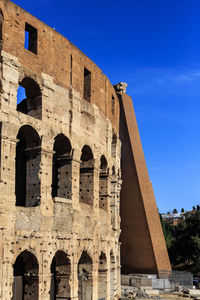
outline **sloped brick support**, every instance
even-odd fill
[[[163,234],[154,195],[152,185],[150,181],[142,147],[136,119],[131,98],[126,94],[122,94],[118,93],[120,104],[120,136],[122,143],[122,158],[121,163],[122,175],[121,204],[120,214],[121,216],[121,256],[122,272],[154,273],[158,273],[162,270],[171,270],[169,259]]]

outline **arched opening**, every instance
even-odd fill
[[[107,293],[107,263],[106,256],[102,251],[101,254],[99,258],[98,276],[98,299],[106,299]]]
[[[59,197],[69,199],[71,199],[72,185],[72,179],[71,150],[72,150],[70,141],[69,140],[65,135],[61,134],[57,135],[59,136],[56,136],[53,149],[55,152],[53,156],[53,162],[52,183],[52,197]]]
[[[15,186],[16,202],[16,206],[20,206],[29,207],[38,206],[40,203],[40,180],[39,175],[41,156],[41,141],[39,136],[35,129],[28,125],[23,125],[20,129],[17,136],[18,141],[16,147],[16,170],[15,179],[16,183]]]
[[[117,141],[117,137],[115,133],[113,133],[111,147],[111,153],[112,157],[116,157],[116,153]]]
[[[19,84],[19,86],[17,96],[17,111],[31,116],[38,119],[42,119],[42,97],[41,90],[38,84],[32,79],[28,77],[25,77]]]
[[[99,207],[104,210],[107,211],[108,207],[108,202],[107,204],[108,198],[108,184],[109,186],[108,179],[109,176],[108,173],[107,161],[104,155],[102,155],[100,161],[100,165],[99,182]]]
[[[80,201],[81,203],[85,203],[92,206],[93,204],[93,190],[94,186],[93,181],[94,183],[94,159],[92,151],[90,147],[86,145],[85,145],[82,150],[81,158],[80,171],[80,182],[79,186],[80,190],[79,189]]]
[[[115,229],[116,229],[117,225],[116,223],[117,221],[117,209],[118,205],[117,200],[118,202],[117,195],[117,178],[115,168],[115,166],[113,166],[112,169],[111,186],[111,206],[110,204],[111,212],[111,220],[112,228]]]
[[[0,51],[1,49],[3,37],[2,30],[3,32],[3,23],[4,19],[2,11],[0,9]]]
[[[51,300],[64,299],[70,300],[71,299],[70,294],[70,284],[71,266],[70,261],[66,253],[62,251],[57,251],[53,259],[51,266],[51,281],[50,298]]]
[[[93,293],[92,290],[93,283],[92,270],[93,270],[92,261],[91,257],[89,256],[87,252],[83,251],[80,259],[78,263],[78,280],[79,284],[78,295],[78,299],[81,300],[91,300],[92,298]]]
[[[39,299],[38,294],[39,281],[38,274],[38,270],[39,270],[37,258],[31,253],[27,251],[23,251],[17,258],[15,262],[13,267],[14,271],[13,296],[12,300],[35,300]]]
[[[113,299],[115,295],[115,257],[113,253],[113,251],[111,251],[110,254],[110,298]]]

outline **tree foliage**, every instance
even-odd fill
[[[176,265],[182,263],[194,262],[195,263],[200,261],[200,211],[195,211],[197,212],[185,214],[185,218],[179,223],[175,226],[166,223],[161,220],[162,225],[167,247],[172,265]]]

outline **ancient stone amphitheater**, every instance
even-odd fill
[[[117,299],[120,295],[120,216],[119,209],[121,182],[121,139],[122,143],[122,173],[123,181],[121,198],[125,204],[121,206],[122,228],[122,264],[125,270],[158,273],[160,269],[170,269],[169,262],[159,221],[152,189],[148,176],[139,137],[131,100],[125,93],[125,85],[121,83],[113,87],[109,80],[92,61],[64,37],[13,3],[8,0],[1,0],[0,5],[0,115],[1,119],[0,160],[0,300],[71,299],[89,300],[104,299]],[[24,99],[19,97],[22,90],[26,91]]]

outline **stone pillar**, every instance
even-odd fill
[[[1,146],[0,167],[0,186],[1,184],[0,192],[0,200],[1,198],[0,206],[2,207],[4,206],[7,211],[8,204],[10,208],[11,207],[15,206],[15,166],[16,146],[17,140],[1,135]]]
[[[17,93],[19,78],[19,70],[20,68],[19,63],[17,58],[3,51],[1,51],[2,63],[2,79],[1,77],[2,85],[2,91],[3,91],[1,99],[1,104],[4,105],[10,106],[11,108],[16,109],[17,105]]]
[[[93,206],[96,211],[99,207],[99,170],[98,168],[94,168],[93,179]]]
[[[71,288],[71,298],[74,300],[78,300],[78,290],[79,286],[78,275],[78,260],[77,255],[75,252],[74,255],[71,256]],[[75,250],[77,246],[78,248],[78,243],[77,245],[75,241],[74,246],[74,248]]]
[[[79,183],[80,165],[81,161],[74,158],[72,158],[71,167],[71,178],[72,184],[71,188],[72,200],[72,205],[75,206],[78,204],[79,204]]]
[[[1,290],[0,299],[3,300],[8,300],[12,299],[12,291],[14,279],[13,274],[12,260],[13,258],[13,251],[10,238],[9,237],[10,233],[8,230],[4,230],[1,236],[1,241],[3,245],[1,256],[2,261],[1,278]]]
[[[118,219],[117,210],[117,182],[116,178],[112,178],[111,183],[111,201],[110,206],[111,220],[111,224],[113,229],[116,229],[117,227],[117,217]]]
[[[39,176],[40,176],[41,188],[41,209],[44,215],[49,216],[51,216],[53,212],[53,204],[51,192],[52,188],[52,164],[53,156],[54,152],[48,149],[41,148],[41,160]]]
[[[45,249],[44,251],[44,249],[40,251],[40,261],[38,261],[39,265],[39,299],[44,300],[49,300],[50,298],[51,280],[51,272],[50,270],[51,266],[51,262],[49,256],[49,251]],[[47,243],[45,247],[46,249],[47,247]]]
[[[91,276],[92,276],[91,280],[92,278],[92,300],[98,300],[98,262],[93,262],[93,270]]]

